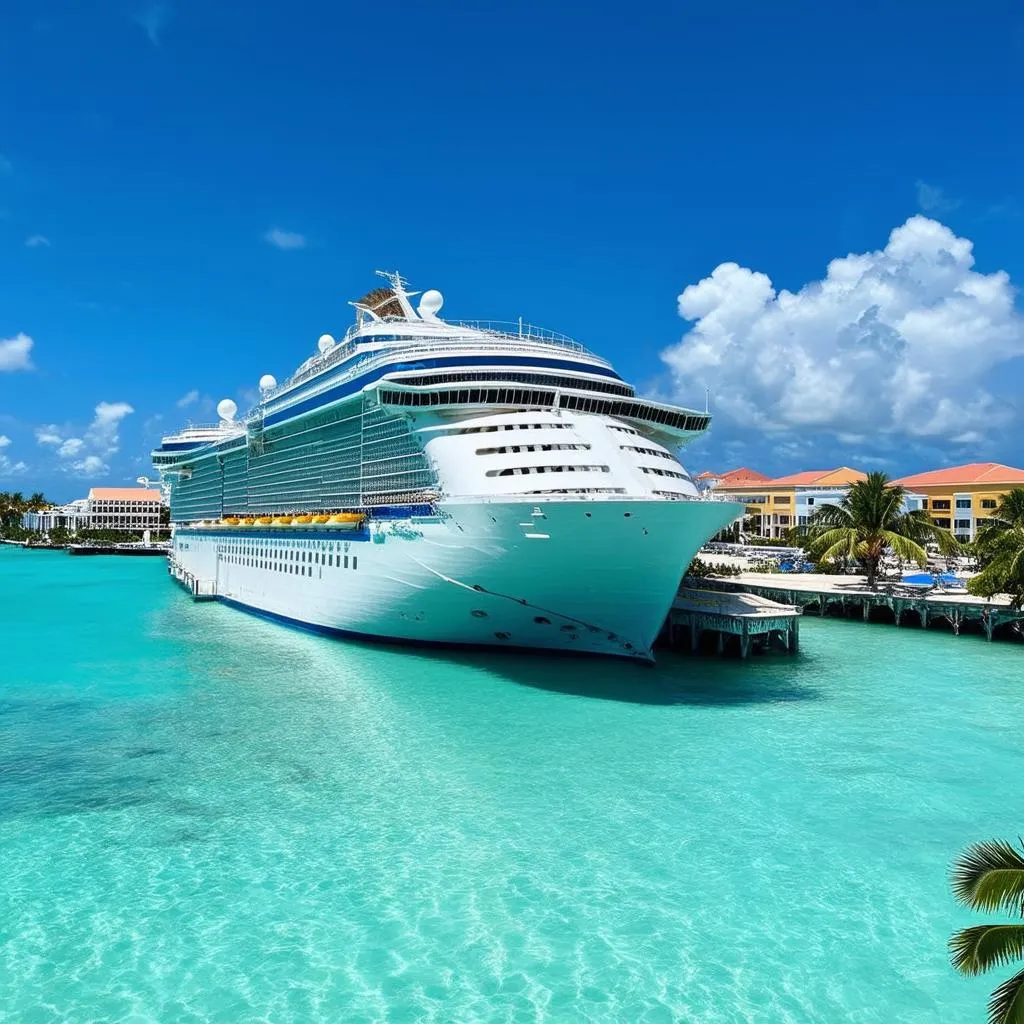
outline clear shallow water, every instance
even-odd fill
[[[335,641],[283,628],[219,605],[195,605],[168,580],[162,562],[0,549],[0,1019],[7,1021],[589,1021],[980,1022],[992,980],[964,981],[946,964],[946,936],[967,920],[948,893],[948,862],[970,840],[1017,834],[1022,818],[1024,650],[1017,646],[856,623],[804,621],[800,657],[731,662],[665,656],[655,671],[619,663],[495,655],[448,656]]]

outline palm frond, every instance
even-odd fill
[[[952,873],[951,882],[954,895],[958,900],[974,909],[990,911],[1002,908],[1024,913],[1024,854],[1010,843],[1002,840],[992,840],[971,845],[955,862]]]
[[[927,552],[917,541],[907,536],[887,530],[882,535],[887,546],[901,559],[908,561],[913,561],[922,566],[927,564]]]
[[[1024,971],[1021,971],[996,988],[991,997],[988,1008],[988,1024],[1024,1024]]]
[[[956,932],[949,941],[952,966],[960,973],[971,976],[983,973],[991,969],[1021,958],[1024,954],[1024,924],[975,925]]]

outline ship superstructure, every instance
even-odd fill
[[[172,564],[194,587],[255,610],[326,630],[391,639],[565,649],[648,658],[685,566],[704,540],[738,515],[740,507],[701,496],[673,452],[708,429],[709,414],[639,398],[606,361],[565,336],[523,324],[443,321],[439,292],[426,291],[415,308],[402,278],[388,273],[387,283],[353,304],[357,319],[340,342],[324,334],[315,353],[283,385],[264,375],[258,405],[239,421],[232,401],[220,403],[221,423],[169,435],[154,453],[154,463],[171,486]]]

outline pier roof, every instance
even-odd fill
[[[94,487],[89,490],[89,500],[120,501],[150,501],[159,502],[161,498],[161,491],[139,488]]]
[[[959,486],[989,484],[995,486],[1008,484],[1024,485],[1024,470],[992,462],[968,464],[915,474],[903,477],[892,482],[907,488],[934,486]]]

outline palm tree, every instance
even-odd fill
[[[1020,840],[1021,851],[1006,841],[993,840],[973,845],[959,857],[953,868],[952,887],[956,898],[971,909],[987,911],[1010,910],[1024,918],[1024,840]],[[956,932],[949,941],[952,964],[962,974],[973,976],[1024,957],[1024,924],[995,923],[969,927]],[[989,1002],[989,1024],[1024,1024],[1024,969],[996,988]]]
[[[1008,593],[1015,608],[1024,607],[1024,488],[1015,488],[1003,496],[993,516],[980,530],[976,542],[976,548],[982,567],[982,571],[968,582],[968,591],[977,596],[990,597],[1000,593]]]
[[[891,550],[898,558],[924,566],[927,562],[926,542],[935,542],[943,553],[951,554],[959,551],[959,544],[949,531],[936,526],[923,510],[904,511],[906,491],[903,487],[892,483],[884,472],[871,472],[865,480],[854,482],[839,504],[828,503],[818,506],[807,528],[807,551],[820,562],[846,559],[859,562],[865,569],[869,588],[875,590],[879,566],[886,551]]]
[[[33,492],[27,500],[26,507],[26,511],[37,511],[49,507],[52,503],[48,501],[42,492]]]

